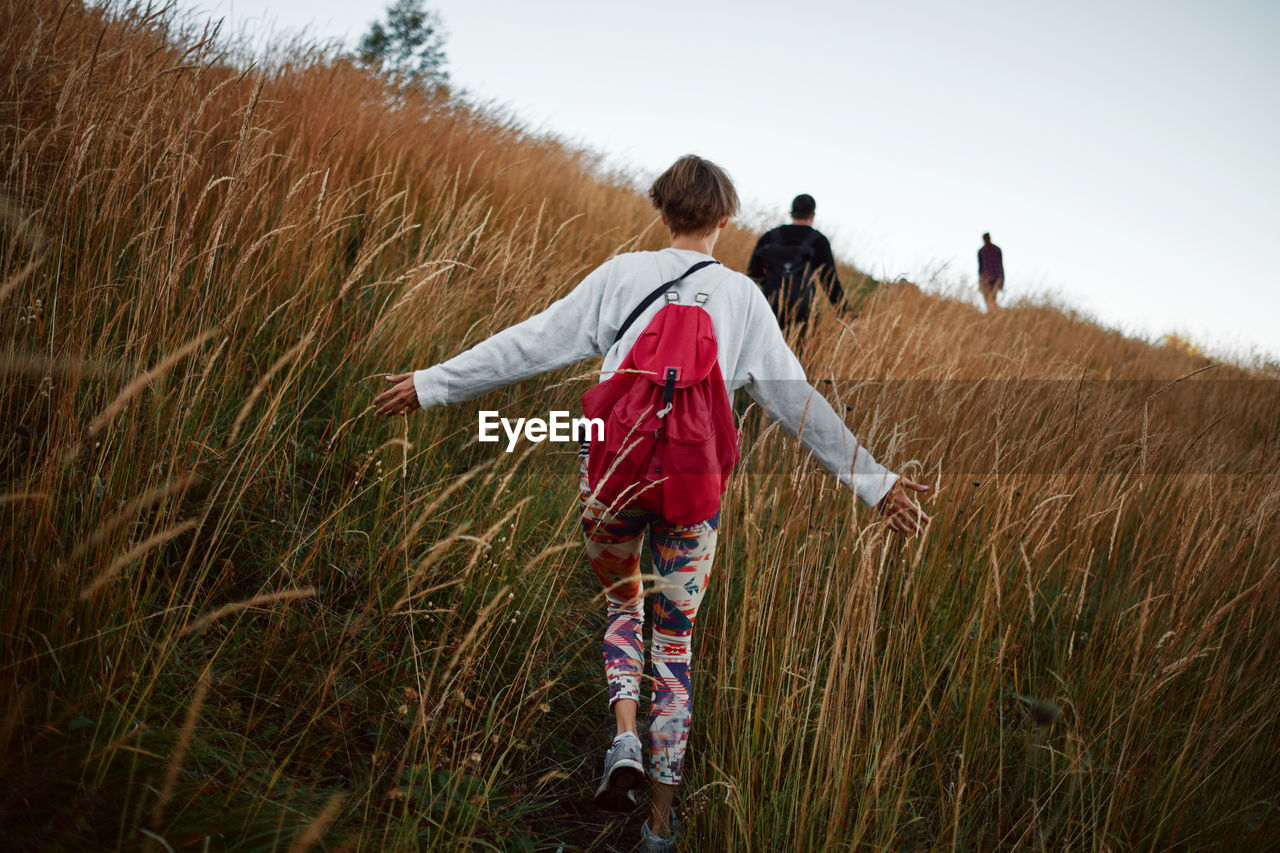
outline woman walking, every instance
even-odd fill
[[[667,250],[619,254],[593,271],[567,295],[537,315],[499,333],[454,358],[423,371],[386,377],[393,385],[373,400],[379,414],[388,416],[463,401],[530,376],[603,354],[602,378],[613,376],[662,306],[655,297],[705,310],[714,333],[715,358],[728,395],[743,388],[844,485],[877,510],[889,528],[908,535],[921,532],[930,519],[907,493],[928,490],[885,469],[859,443],[825,399],[814,390],[786,341],[765,298],[749,278],[719,265],[711,255],[719,235],[737,209],[739,199],[728,175],[712,162],[690,154],[678,160],[654,182],[648,194],[672,237]],[[648,528],[655,574],[661,577],[653,589],[652,690],[649,712],[648,775],[652,782],[650,816],[641,829],[647,850],[671,851],[678,829],[671,803],[680,779],[692,709],[690,662],[693,625],[710,577],[719,523],[718,510],[698,520],[669,518],[640,502],[606,501],[589,475],[592,449],[584,445],[580,468],[580,502],[588,558],[604,589],[608,619],[604,637],[604,659],[617,735],[606,752],[604,773],[595,800],[602,808],[631,809],[645,773],[637,716],[644,657],[642,641],[643,603],[640,563],[644,534]]]

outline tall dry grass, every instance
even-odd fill
[[[168,12],[36,2],[1,6],[0,326],[3,330],[3,595],[0,601],[0,802],[6,846],[24,849],[607,849],[634,841],[635,822],[608,822],[585,806],[607,728],[597,641],[604,615],[577,543],[572,454],[543,444],[508,456],[474,443],[475,404],[384,423],[367,410],[383,371],[430,364],[545,306],[613,252],[664,245],[655,217],[625,178],[603,174],[593,157],[447,99],[391,99],[383,85],[340,60],[306,52],[239,71],[204,32],[184,30]],[[697,849],[1183,849],[1277,844],[1277,577],[1280,549],[1276,389],[1249,372],[1123,338],[1051,307],[1024,304],[987,319],[967,305],[898,286],[877,290],[854,328],[823,314],[804,359],[877,456],[939,486],[928,537],[893,542],[791,442],[747,411],[748,455],[728,494],[713,586],[698,621],[696,714],[683,811]],[[529,413],[568,407],[591,380],[589,364],[491,395],[482,406]],[[718,249],[729,265],[743,266],[755,235],[731,228]]]

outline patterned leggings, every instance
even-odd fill
[[[697,610],[708,583],[716,545],[719,515],[691,526],[673,523],[645,510],[629,509],[614,512],[590,496],[584,456],[581,469],[580,496],[587,553],[594,572],[605,589],[608,619],[604,640],[604,658],[609,687],[609,706],[621,699],[639,700],[640,680],[644,665],[642,630],[644,615],[640,565],[645,527],[650,528],[650,545],[654,568],[654,626],[652,638],[653,686],[649,715],[649,775],[656,782],[679,785],[692,712],[690,665],[692,632]]]

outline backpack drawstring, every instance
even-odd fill
[[[663,393],[663,399],[664,407],[657,412],[656,416],[661,419],[671,412],[673,408],[673,400],[676,380],[678,373],[678,369],[674,367],[669,367],[666,372]]]

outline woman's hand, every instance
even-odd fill
[[[920,535],[931,519],[923,510],[906,492],[910,491],[924,493],[929,491],[929,486],[911,481],[901,476],[877,507],[883,521],[892,529],[900,533],[911,535]]]
[[[412,373],[391,375],[385,377],[387,381],[394,383],[392,387],[375,397],[373,405],[377,407],[376,414],[383,416],[391,416],[407,413],[419,408],[419,403]]]

